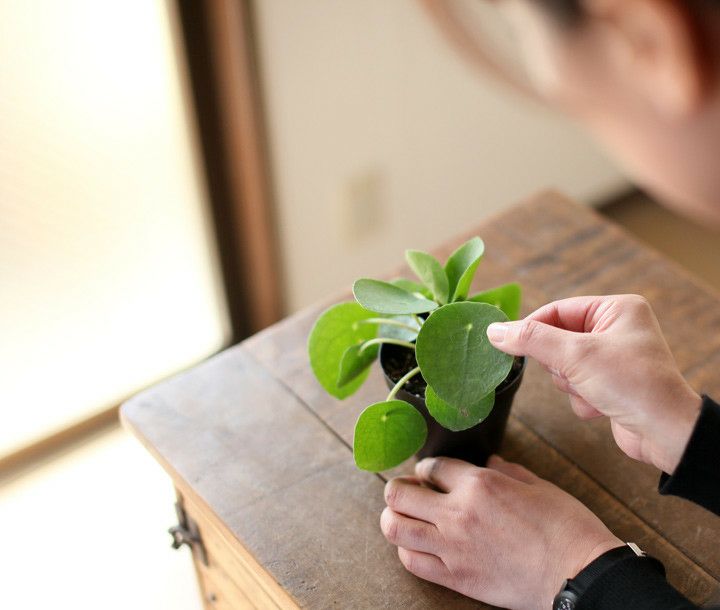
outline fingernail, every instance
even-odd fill
[[[487,331],[487,335],[490,341],[494,343],[502,343],[505,339],[507,332],[509,328],[507,324],[494,323],[489,325]]]

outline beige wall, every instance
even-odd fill
[[[294,310],[351,283],[356,276],[378,273],[398,262],[405,247],[426,248],[537,189],[552,185],[584,200],[600,198],[625,184],[617,170],[570,124],[529,103],[521,101],[479,76],[451,50],[413,0],[260,0],[255,3],[270,132],[289,309]]]

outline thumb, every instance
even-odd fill
[[[587,334],[568,331],[531,319],[526,319],[520,321],[490,324],[487,330],[488,339],[498,349],[511,355],[532,357],[548,368],[558,373],[563,374],[570,364],[576,360],[580,345],[587,340]]]

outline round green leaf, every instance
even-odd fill
[[[368,369],[377,357],[378,349],[378,345],[372,345],[363,350],[361,343],[347,348],[342,357],[337,382],[337,386],[341,388],[355,379]]]
[[[361,306],[370,311],[383,314],[402,314],[425,313],[437,308],[437,303],[420,296],[410,293],[390,283],[372,279],[359,279],[354,283],[353,292],[357,301]]]
[[[425,286],[417,282],[404,278],[397,278],[389,282],[394,285],[412,294],[414,293],[418,293],[427,298],[432,300],[432,294]]]
[[[484,252],[484,242],[478,237],[474,237],[461,246],[450,256],[445,265],[445,269],[449,282],[449,301],[462,300],[466,298],[470,288],[472,281],[481,258]]]
[[[405,341],[415,341],[420,327],[415,317],[406,315],[400,315],[398,316],[388,316],[389,318],[402,323],[415,329],[411,330],[407,328],[390,324],[380,324],[378,331],[378,337],[402,340]]]
[[[424,378],[440,398],[452,405],[466,405],[473,404],[496,388],[507,376],[512,367],[513,357],[498,350],[489,342],[486,332],[490,323],[508,321],[507,316],[498,308],[484,303],[459,302],[446,305],[433,312],[424,323],[418,335],[416,346],[416,358]]]
[[[452,406],[438,396],[431,386],[427,386],[425,392],[426,407],[434,419],[444,427],[452,431],[462,431],[477,425],[487,417],[493,408],[495,400],[495,390],[475,403],[459,407]]]
[[[376,472],[386,470],[400,464],[422,448],[427,438],[427,425],[422,415],[409,403],[399,400],[392,400],[371,405],[362,412],[355,426],[353,448],[355,462],[360,469]]]
[[[415,250],[406,250],[406,259],[410,267],[427,288],[430,290],[436,301],[442,304],[447,303],[449,286],[448,282],[448,278],[445,271],[441,265],[434,257],[427,253]]]
[[[363,371],[351,382],[341,387],[337,385],[342,358],[348,348],[376,337],[377,327],[372,324],[360,324],[361,321],[375,316],[354,302],[338,304],[329,308],[318,318],[308,338],[308,350],[312,369],[316,377],[326,391],[334,397],[342,399],[354,393],[364,381],[368,374],[368,370]]]
[[[510,320],[517,320],[520,314],[522,295],[522,291],[520,285],[516,283],[509,283],[477,294],[468,299],[469,301],[486,303],[497,306],[507,315]]]

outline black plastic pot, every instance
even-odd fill
[[[397,393],[396,398],[407,402],[415,406],[425,419],[428,427],[428,435],[426,443],[417,454],[418,458],[441,456],[453,457],[481,466],[485,465],[488,457],[500,449],[514,396],[521,383],[526,363],[525,358],[521,358],[518,365],[514,366],[507,378],[497,389],[495,404],[489,416],[479,424],[464,431],[454,432],[442,427],[428,412],[425,403],[424,392],[412,393],[403,388]],[[389,376],[387,361],[401,352],[409,352],[407,348],[390,344],[383,344],[380,349],[379,358],[388,387],[393,388],[396,382]]]

